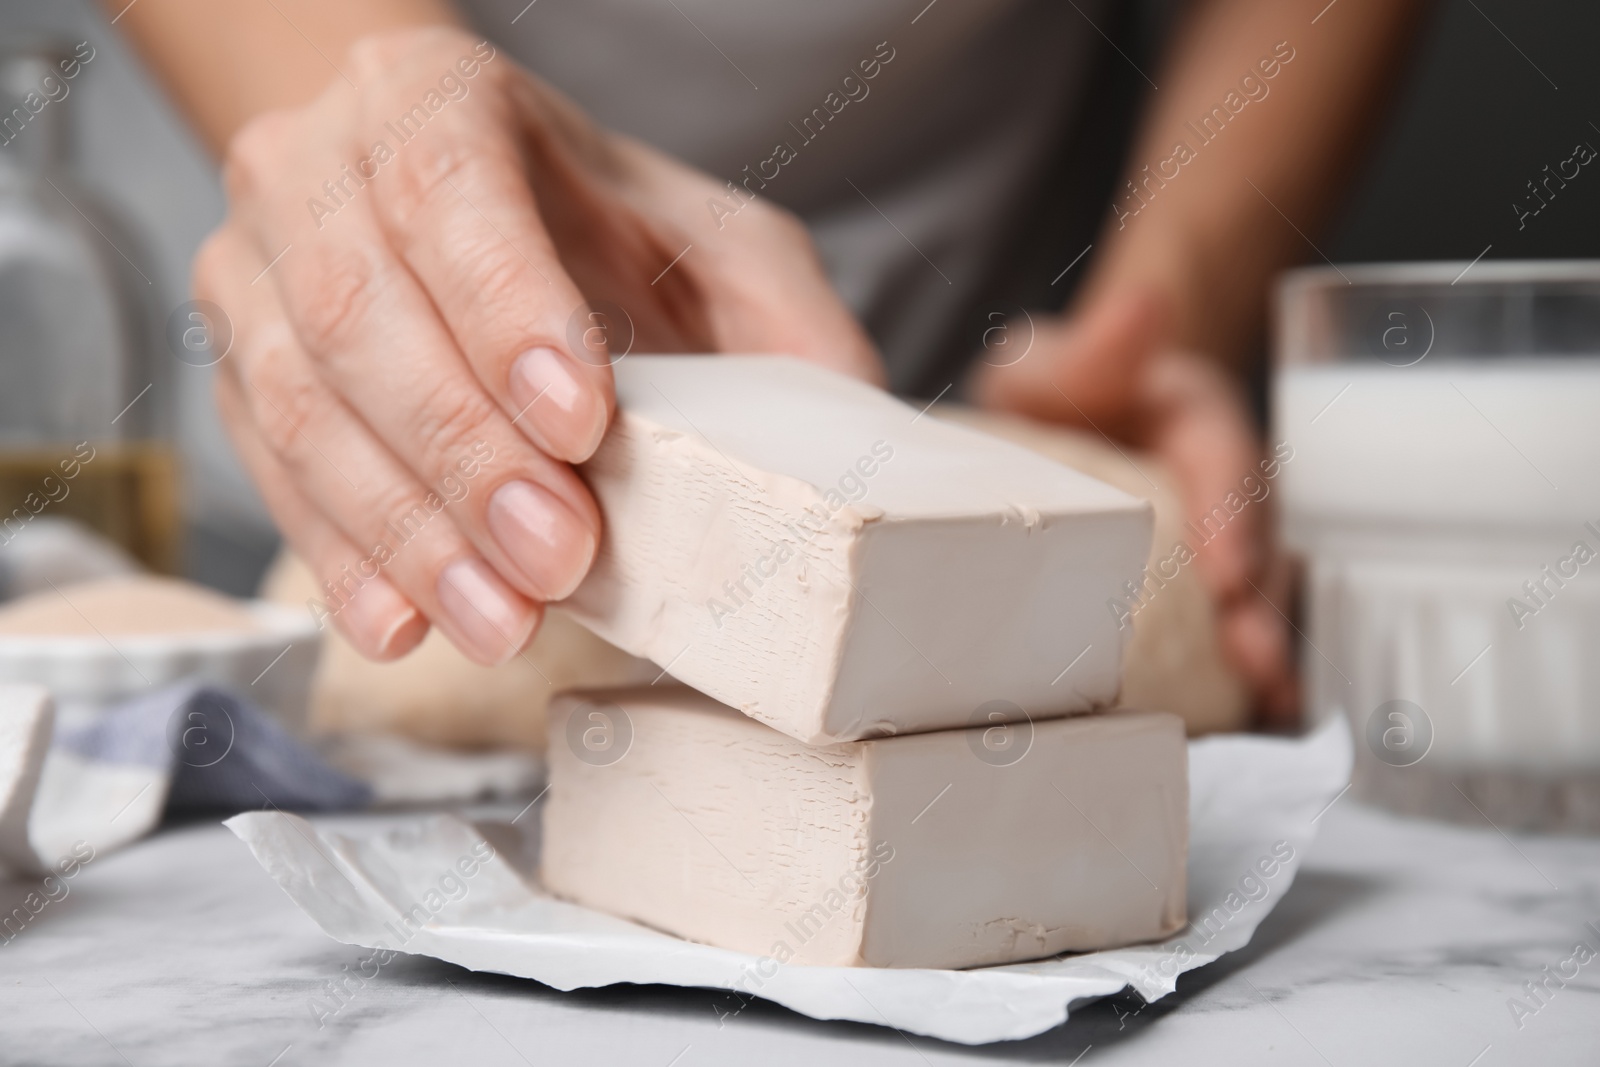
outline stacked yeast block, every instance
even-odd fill
[[[606,529],[594,571],[564,606],[581,622],[626,651],[650,658],[689,686],[570,694],[553,702],[542,877],[552,892],[692,939],[797,963],[965,968],[1161,938],[1183,924],[1188,809],[1183,725],[1173,715],[1101,712],[1117,698],[1126,631],[1106,605],[1140,574],[1150,546],[1152,515],[1147,503],[1008,443],[927,417],[876,389],[790,358],[636,357],[616,365],[619,414],[599,452],[581,469],[603,510]]]
[[[1122,651],[1131,634],[1106,607],[1142,569],[1151,543],[1152,513],[1148,503],[1007,442],[924,415],[877,388],[784,356],[632,357],[615,366],[619,414],[605,441],[582,471],[605,515],[605,532],[594,570],[564,606],[578,621],[629,653],[651,659],[691,686],[803,741],[815,743],[967,725],[975,707],[1006,700],[1034,714],[1086,711],[1111,704],[1119,691]]]
[[[547,888],[562,896],[694,940],[795,964],[968,968],[1160,939],[1185,923],[1187,804],[1185,731],[1179,718],[1165,713],[1118,712],[1002,726],[1018,749],[1006,754],[984,749],[983,730],[953,730],[809,747],[687,688],[648,687],[563,695],[551,704],[551,792],[544,815],[543,876]],[[606,726],[628,731],[627,752],[612,763],[559,740]]]

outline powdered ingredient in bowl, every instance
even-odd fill
[[[216,631],[248,632],[262,629],[253,615],[236,601],[198,585],[183,580],[143,575],[130,575],[62,587],[31,595],[0,607],[0,635],[134,635],[177,634]]]

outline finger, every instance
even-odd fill
[[[1283,625],[1275,627],[1268,640],[1280,642],[1276,648],[1262,642],[1261,668],[1254,676],[1258,696],[1257,711],[1263,724],[1275,728],[1288,728],[1297,725],[1302,713],[1301,676],[1292,643],[1291,626],[1287,619],[1297,614],[1294,604],[1294,591],[1299,588],[1298,569],[1292,560],[1279,551],[1270,556],[1262,586],[1274,614]]]
[[[1259,450],[1242,405],[1231,386],[1213,366],[1197,356],[1164,353],[1152,359],[1137,408],[1144,413],[1133,432],[1139,444],[1159,454],[1170,465],[1178,483],[1186,515],[1206,541],[1197,554],[1201,574],[1216,600],[1224,601],[1243,594],[1263,564],[1263,504],[1251,497],[1262,496],[1257,466]]]
[[[517,144],[510,133],[521,125],[509,97],[491,92],[493,75],[486,72],[476,94],[442,115],[408,143],[371,188],[377,222],[433,302],[486,393],[547,454],[573,463],[587,459],[598,445],[614,407],[609,354],[573,347],[569,326],[585,299],[569,278],[543,225]]]
[[[457,476],[459,464],[481,447],[497,458],[476,491],[451,510],[451,519],[482,557],[525,596],[542,601],[562,599],[578,585],[593,559],[599,540],[600,512],[572,468],[534,447],[476,379],[420,284],[389,246],[373,215],[371,197],[354,197],[321,232],[307,224],[304,206],[283,189],[258,187],[245,218],[257,250],[294,246],[271,275],[300,347],[324,380],[419,484],[438,487]],[[282,136],[249,150],[272,159],[294,159],[297,172],[314,171],[322,158],[311,145]]]
[[[1288,627],[1278,612],[1279,608],[1260,596],[1219,607],[1218,618],[1220,641],[1224,654],[1250,688],[1255,700],[1258,715],[1266,724],[1289,725],[1298,714],[1298,690],[1290,653]]]
[[[743,224],[757,232],[749,245],[734,245],[725,251],[714,246],[703,262],[685,263],[704,293],[715,344],[718,351],[786,353],[879,385],[887,380],[878,352],[860,325],[834,291],[803,227],[789,216],[764,217],[752,214]],[[756,252],[771,250],[757,261]]]
[[[794,216],[759,198],[746,201],[735,216],[723,219],[705,208],[709,200],[723,198],[727,191],[697,172],[627,138],[611,137],[607,143],[611,168],[625,175],[628,195],[605,201],[606,182],[596,182],[603,209],[599,223],[630,213],[634,199],[648,201],[655,209],[650,216],[634,215],[651,243],[636,253],[645,270],[632,273],[614,262],[591,262],[579,232],[561,238],[563,261],[571,262],[586,292],[600,292],[638,317],[641,337],[647,336],[651,320],[665,321],[661,329],[721,351],[789,354],[880,385],[886,379],[877,349],[833,287],[804,226]],[[547,115],[546,121],[572,126],[577,121],[554,95],[527,106]],[[691,302],[698,311],[693,317],[675,309]]]
[[[1251,688],[1263,713],[1280,718],[1293,712],[1297,692],[1291,666],[1286,582],[1267,541],[1270,484],[1258,470],[1259,448],[1235,389],[1214,366],[1197,357],[1168,353],[1152,360],[1141,406],[1147,411],[1145,433],[1149,446],[1163,456],[1176,475],[1190,528],[1206,539],[1197,552],[1197,569],[1216,606],[1220,637],[1226,657]]]
[[[380,573],[388,578],[472,660],[490,666],[508,661],[528,644],[542,617],[541,608],[505,584],[441,513],[448,504],[415,484],[329,392],[320,400],[306,399],[315,387],[283,370],[280,362],[268,373],[259,365],[247,395],[233,376],[224,376],[219,383],[231,406],[246,412],[244,422],[273,462],[255,471],[257,478],[297,486],[312,509],[350,544],[368,546],[357,558],[354,574]],[[331,458],[335,454],[360,480],[355,480]]]
[[[543,617],[540,607],[503,582],[444,513],[471,497],[469,480],[482,472],[468,467],[440,493],[422,487],[318,376],[284,319],[272,289],[242,284],[251,266],[245,244],[225,236],[208,243],[201,260],[216,300],[232,310],[235,320],[234,353],[218,384],[231,407],[243,413],[241,431],[248,429],[272,462],[258,464],[263,486],[288,483],[350,543],[367,548],[357,561],[358,576],[380,572],[471,658],[487,665],[503,662],[523,649]]]
[[[421,642],[430,627],[425,616],[379,573],[363,574],[363,554],[294,487],[287,473],[272,457],[251,425],[232,377],[218,375],[216,392],[219,407],[237,452],[289,544],[318,578],[324,596],[314,612],[321,621],[328,618],[364,657],[382,662],[403,656]]]

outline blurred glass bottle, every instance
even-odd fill
[[[177,563],[180,531],[175,453],[170,442],[167,364],[156,352],[152,272],[135,262],[139,247],[119,221],[74,180],[69,167],[71,101],[93,48],[51,44],[0,44],[0,547],[23,535],[40,516],[77,520],[119,544],[147,566],[170,573]]]

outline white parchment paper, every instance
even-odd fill
[[[692,943],[547,896],[486,840],[498,834],[451,816],[435,816],[357,840],[295,817],[268,811],[238,815],[226,823],[293,900],[330,936],[346,944],[432,956],[467,968],[529,978],[562,990],[622,983],[661,984],[725,989],[728,1014],[755,995],[814,1018],[853,1020],[968,1044],[1029,1037],[1062,1023],[1074,1001],[1111,995],[1129,986],[1151,1001],[1173,991],[1177,976],[1241,947],[1286,892],[1315,834],[1317,818],[1347,785],[1351,759],[1349,734],[1340,719],[1301,741],[1239,735],[1198,740],[1190,744],[1191,826],[1188,929],[1163,943],[967,971],[806,967]]]

